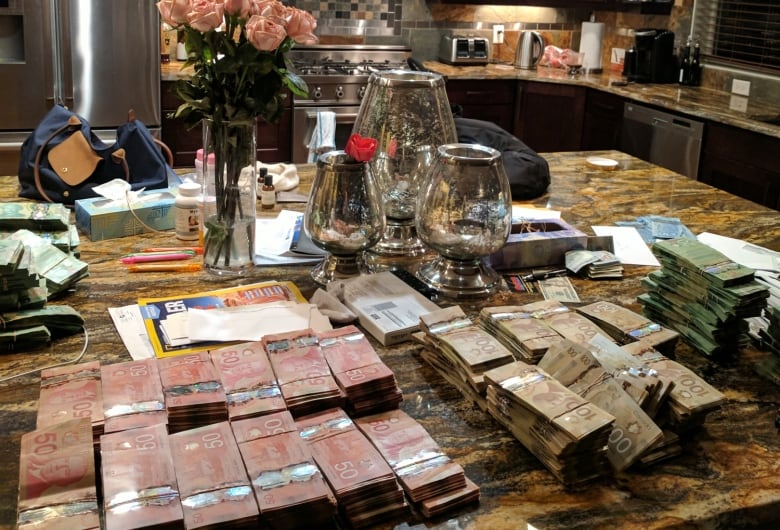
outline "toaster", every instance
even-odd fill
[[[439,54],[439,60],[444,63],[456,65],[484,65],[488,63],[490,58],[490,52],[489,41],[487,38],[473,37],[463,37],[446,35],[441,38]]]

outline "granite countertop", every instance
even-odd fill
[[[509,432],[461,396],[420,358],[421,345],[410,342],[386,348],[371,340],[384,361],[393,371],[404,393],[403,409],[418,421],[481,489],[481,504],[461,509],[440,519],[424,520],[414,513],[405,519],[409,524],[423,523],[427,528],[496,529],[537,528],[547,530],[581,528],[653,529],[674,526],[681,528],[740,528],[780,521],[780,439],[775,423],[780,402],[780,388],[755,374],[753,364],[769,355],[751,346],[742,351],[738,362],[719,365],[680,343],[675,358],[695,371],[728,396],[725,405],[685,442],[683,454],[647,468],[633,469],[595,482],[580,490],[565,489]],[[553,179],[548,192],[531,203],[560,210],[564,220],[590,234],[590,226],[652,214],[677,216],[695,233],[710,231],[780,250],[780,219],[777,212],[617,151],[542,154],[549,161]],[[108,308],[136,303],[139,296],[164,296],[185,292],[196,292],[273,279],[293,281],[308,298],[316,288],[309,275],[310,266],[255,268],[246,279],[218,279],[205,272],[127,274],[117,261],[118,256],[150,246],[177,244],[172,231],[94,242],[82,235],[81,258],[89,264],[89,276],[78,283],[75,290],[52,304],[70,304],[85,317],[90,340],[83,361],[120,362],[130,358],[108,314]],[[37,373],[0,384],[0,461],[7,478],[0,483],[0,528],[15,527],[20,435],[35,429],[40,380]],[[640,280],[653,268],[628,266],[621,281],[571,280],[584,303],[607,299],[639,312],[636,296],[644,291]],[[0,355],[0,373],[6,376],[73,359],[83,346],[83,336],[73,336],[39,349]],[[487,300],[461,305],[472,316],[484,305],[526,304],[540,299],[539,295],[501,291]],[[618,160],[619,169],[605,172],[585,165],[585,157],[593,154]],[[17,201],[17,178],[0,176],[0,201]],[[314,176],[313,165],[299,166],[304,193]],[[404,520],[384,525],[388,529]]]
[[[485,66],[456,66],[434,61],[423,62],[425,67],[450,79],[473,79],[496,80],[505,79],[576,85],[597,89],[633,100],[702,119],[709,120],[780,138],[780,126],[764,123],[751,118],[751,116],[780,116],[780,105],[773,104],[754,98],[745,98],[723,91],[700,87],[690,87],[673,84],[647,84],[631,83],[626,86],[614,85],[626,80],[620,74],[606,71],[598,74],[582,74],[575,77],[569,76],[564,69],[539,66],[536,70],[525,70],[517,69],[508,64],[489,64]],[[732,109],[732,97],[739,103],[747,102],[747,108],[742,110]]]

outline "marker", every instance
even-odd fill
[[[191,259],[195,254],[191,252],[176,252],[174,253],[144,253],[128,255],[120,259],[120,262],[124,264],[130,264],[150,262],[165,261],[184,260]]]
[[[191,251],[195,254],[202,255],[203,253],[203,246],[194,246],[192,247],[152,247],[146,248],[141,251],[142,253],[161,252],[182,252]]]
[[[147,264],[131,265],[127,267],[128,272],[134,273],[151,272],[196,272],[202,270],[202,263],[173,264],[156,263],[145,263]]]
[[[553,277],[562,276],[567,274],[567,269],[559,269],[557,270],[533,270],[532,273],[521,276],[522,280],[527,281],[537,281],[542,280]]]

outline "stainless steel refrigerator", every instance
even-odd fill
[[[86,118],[104,141],[114,141],[116,128],[126,121],[128,110],[133,109],[137,117],[158,136],[161,122],[160,97],[160,21],[154,0],[0,0],[0,175],[17,175],[20,145],[55,103],[61,103]]]

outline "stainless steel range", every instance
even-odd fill
[[[399,45],[317,45],[295,47],[288,55],[296,71],[307,84],[310,92],[307,98],[295,96],[293,100],[292,163],[305,163],[311,159],[309,145],[318,120],[318,113],[329,111],[335,113],[335,148],[343,149],[354,125],[369,76],[375,72],[397,69],[408,69],[407,59],[411,57],[411,48]]]

